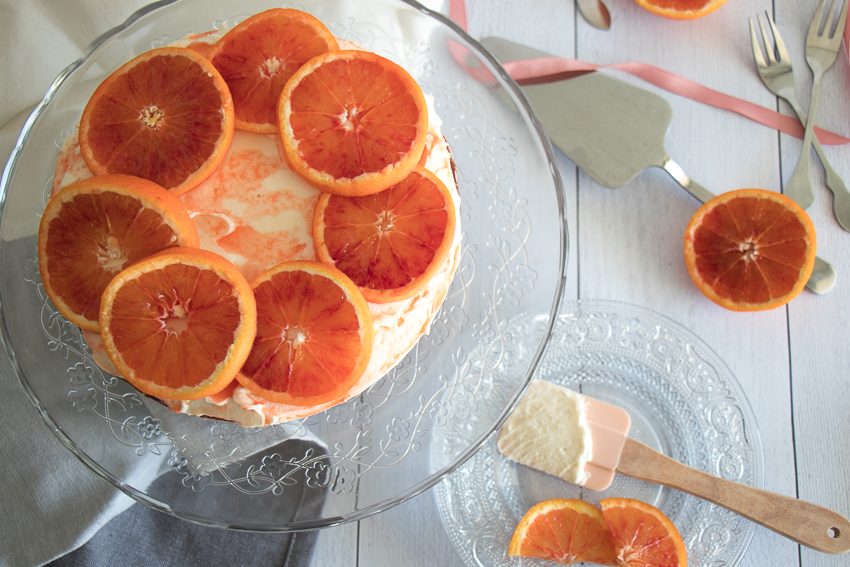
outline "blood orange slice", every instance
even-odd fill
[[[410,173],[422,155],[428,129],[428,115],[424,95],[415,80],[402,68],[389,60],[369,52],[348,50],[325,53],[310,60],[291,77],[281,94],[278,116],[284,154],[291,169],[311,184],[325,192],[349,196],[361,196],[376,193],[400,182]]]
[[[186,209],[179,199],[152,181],[125,175],[108,175],[92,177],[68,186],[50,199],[40,221],[38,240],[39,271],[45,290],[57,308],[69,321],[87,330],[99,331],[98,320],[102,294],[111,279],[126,266],[163,249],[180,246],[198,246],[199,241],[196,229]]]
[[[151,180],[178,195],[192,188],[208,177],[223,160],[232,142],[234,127],[233,105],[227,85],[210,62],[194,50],[175,47],[152,49],[122,66],[100,84],[85,107],[80,123],[79,133],[80,151],[90,171],[95,175],[113,173],[133,175]]]
[[[584,561],[601,565],[615,565],[615,554],[608,528],[600,510],[587,502],[575,499],[552,499],[540,503],[532,507],[524,516],[515,530],[509,546],[509,555],[542,558],[566,565]]]
[[[771,309],[785,304],[801,292],[813,270],[816,251],[816,236],[813,223],[806,213],[789,198],[779,193],[758,189],[743,189],[725,193],[705,203],[690,220],[684,235],[684,255],[689,274],[696,285],[709,299],[730,310],[747,311]]]
[[[625,498],[609,498],[601,500],[602,515],[607,524],[616,553],[618,567],[687,567],[687,552],[682,539],[674,524],[661,512],[655,507],[637,500]]]
[[[358,285],[367,301],[378,303],[401,301],[412,296],[425,286],[441,267],[450,250],[454,238],[456,218],[452,195],[446,187],[433,173],[417,165],[408,177],[390,188],[378,193],[362,197],[346,197],[325,193],[320,198],[314,214],[313,227],[314,248],[318,259],[338,268]]]
[[[238,378],[242,385],[269,401],[298,406],[312,406],[343,398],[351,386],[355,384],[366,368],[371,354],[373,335],[372,317],[367,304],[358,288],[339,270],[319,262],[298,261],[283,263],[260,275],[253,283],[258,311],[258,329],[253,348]]]
[[[635,0],[637,4],[651,13],[671,19],[680,20],[686,20],[695,19],[710,14],[726,3],[727,0]]]
[[[302,65],[315,56],[339,49],[335,38],[320,21],[311,15],[298,10],[275,8],[257,14],[247,19],[226,33],[207,53],[207,57],[219,71],[229,87],[234,103],[237,128],[258,132],[273,133],[278,132],[277,112],[278,100],[286,82]]]
[[[131,384],[144,393],[166,399],[197,399],[216,394],[232,382],[250,352],[256,330],[256,305],[250,285],[234,265],[219,255],[197,248],[176,248],[155,254],[125,269],[112,280],[104,292],[100,314],[101,335],[106,353],[115,367]]]

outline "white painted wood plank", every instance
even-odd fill
[[[839,274],[837,286],[829,295],[818,297],[808,294],[789,304],[789,322],[796,461],[798,497],[832,508],[850,517],[850,445],[847,441],[850,430],[850,395],[847,388],[850,365],[850,272],[850,235],[838,226],[832,214],[832,195],[824,184],[823,173],[816,156],[812,156],[812,165],[815,202],[807,209],[817,228],[819,253],[835,266]],[[805,107],[809,102],[812,77],[803,57],[806,31],[817,4],[815,0],[776,0],[776,18],[791,52],[797,80],[797,96]],[[834,66],[824,77],[815,124],[847,136],[850,111],[848,103],[848,87],[850,80],[846,53],[840,53]],[[801,145],[799,140],[783,135],[781,143],[782,174],[785,181],[789,178],[797,162]],[[836,567],[850,564],[848,556],[830,556],[802,548],[801,564],[806,567]],[[850,179],[850,146],[826,147],[831,164],[846,180]]]

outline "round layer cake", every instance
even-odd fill
[[[178,197],[187,208],[199,234],[201,248],[217,253],[234,263],[249,282],[266,270],[283,262],[295,260],[315,260],[312,232],[313,213],[321,193],[290,170],[284,158],[279,136],[236,130],[232,145],[224,161],[206,181]],[[396,366],[429,329],[431,322],[445,298],[459,262],[460,238],[460,201],[449,147],[440,130],[441,122],[433,110],[433,100],[426,95],[429,111],[429,131],[426,144],[424,167],[434,173],[449,189],[456,212],[457,225],[451,251],[437,273],[423,290],[407,300],[381,304],[369,303],[375,330],[373,351],[366,371],[344,399],[358,395]],[[286,405],[268,401],[249,391],[234,380],[225,390],[213,396],[196,400],[162,400],[172,411],[233,421],[252,427],[272,424],[313,415],[344,400],[337,400],[311,407]],[[80,153],[76,131],[64,143],[58,157],[52,190],[54,194],[67,185],[92,176]],[[96,362],[107,372],[120,376],[107,357],[98,332],[82,331]],[[205,53],[221,36],[221,31],[189,36],[172,44]],[[352,43],[338,39],[340,49],[361,49]]]

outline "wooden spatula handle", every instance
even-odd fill
[[[682,464],[629,437],[626,442],[616,471],[630,477],[674,488],[721,506],[753,521],[800,544],[825,553],[840,554],[850,551],[850,520],[831,510],[814,504],[716,477]]]

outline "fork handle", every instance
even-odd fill
[[[814,129],[815,113],[820,92],[822,72],[814,72],[814,77],[809,110],[807,114],[808,118],[805,123],[805,131],[801,150],[798,162],[791,176],[783,189],[783,193],[797,203],[801,208],[805,209],[814,201],[814,195],[812,189],[810,173],[810,156]]]

